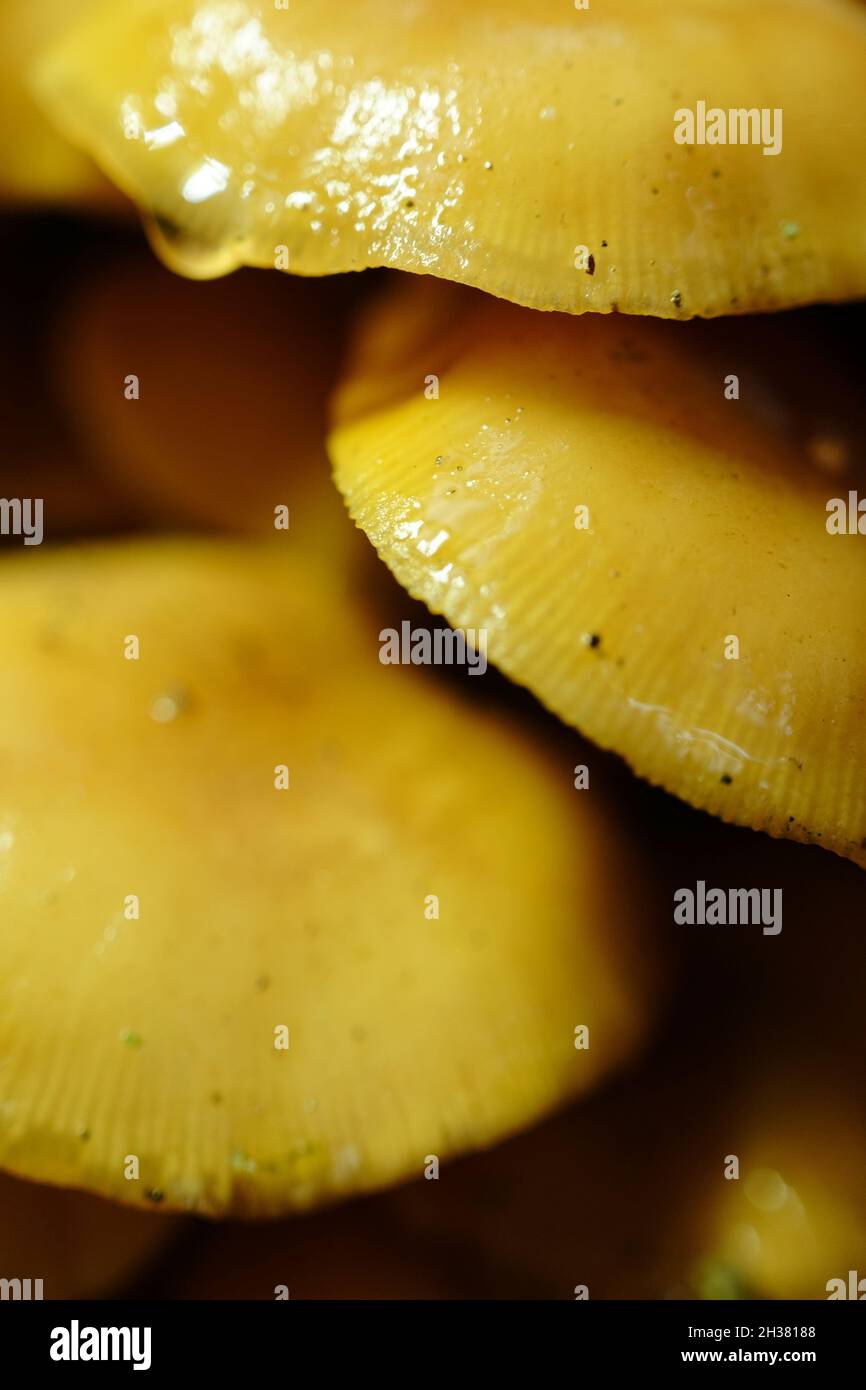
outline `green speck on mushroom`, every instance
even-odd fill
[[[694,1275],[693,1282],[696,1295],[701,1300],[726,1301],[735,1301],[749,1298],[752,1293],[741,1271],[734,1266],[719,1259],[710,1258],[704,1261]]]
[[[789,239],[793,239],[798,236],[800,229],[798,224],[793,221],[786,221],[782,226],[782,233],[785,238]]]
[[[143,1045],[143,1037],[133,1030],[125,1029],[120,1034],[121,1041],[130,1047],[139,1048]]]

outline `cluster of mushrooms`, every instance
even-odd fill
[[[0,16],[0,229],[3,239],[3,499],[41,499],[45,541],[28,546],[4,524],[0,582],[0,1277],[43,1274],[47,1296],[114,1291],[188,1237],[187,1215],[214,1218],[169,1296],[434,1296],[825,1298],[830,1281],[866,1266],[866,1060],[860,1015],[866,965],[866,490],[864,408],[846,335],[860,331],[866,280],[866,9],[854,0],[353,0],[5,0]],[[673,895],[696,884],[780,892],[780,926],[681,924]],[[407,624],[483,637],[488,672],[382,661],[383,634]],[[780,112],[770,148],[742,113]],[[688,143],[682,112],[721,113]]]

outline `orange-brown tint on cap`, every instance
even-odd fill
[[[110,484],[164,524],[277,536],[337,561],[353,547],[324,449],[327,396],[342,357],[344,320],[354,294],[340,294],[337,283],[270,279],[251,271],[205,285],[173,276],[144,250],[84,276],[57,317],[53,348],[58,385],[81,448]]]
[[[170,264],[190,275],[208,277],[246,263],[315,275],[385,265],[467,283],[533,308],[693,317],[773,309],[866,293],[866,125],[858,119],[866,73],[866,16],[847,0],[672,0],[664,5],[612,0],[582,8],[563,0],[294,0],[286,7],[256,0],[128,0],[104,5],[60,43],[40,67],[35,82],[47,110],[147,212],[156,243]]]
[[[862,443],[862,410],[813,352],[808,317],[799,341],[793,326],[774,319],[676,325],[620,317],[543,315],[456,287],[408,280],[371,315],[336,403],[330,453],[351,514],[408,592],[456,626],[486,631],[490,659],[593,741],[624,756],[637,773],[727,820],[819,845],[866,864],[866,538]]]
[[[63,371],[52,358],[49,346],[60,300],[79,269],[78,253],[66,243],[79,244],[66,221],[20,216],[0,224],[3,254],[0,260],[0,298],[4,307],[0,322],[0,416],[2,420],[2,455],[0,459],[0,496],[9,504],[0,529],[0,553],[62,542],[70,538],[125,530],[141,521],[140,511],[90,466],[88,441],[78,438],[63,408]]]

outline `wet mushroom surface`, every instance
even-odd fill
[[[866,11],[859,0],[476,0],[131,0],[5,1],[0,14],[0,643],[0,1297],[151,1305],[163,1300],[601,1300],[654,1306],[617,1313],[617,1355],[648,1355],[661,1307],[694,1321],[787,1323],[791,1304],[866,1297],[864,1048],[866,429],[861,356],[866,288]]]

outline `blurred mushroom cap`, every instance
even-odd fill
[[[0,910],[0,1164],[17,1173],[118,1198],[211,1214],[272,1215],[395,1182],[464,1149],[485,1146],[592,1086],[629,1056],[643,1035],[657,995],[656,954],[642,933],[644,881],[626,840],[591,796],[574,791],[571,767],[505,721],[482,715],[404,667],[382,664],[377,619],[348,595],[349,583],[265,546],[176,541],[22,557],[7,562],[0,591],[5,654],[0,681]]]

